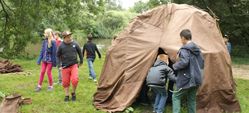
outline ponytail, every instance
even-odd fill
[[[52,30],[51,28],[48,28],[44,30],[44,32],[48,40],[48,47],[49,49],[52,45],[52,41],[53,37]]]

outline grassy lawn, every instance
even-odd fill
[[[236,65],[249,65],[249,58],[248,60],[249,57],[249,56],[247,57],[232,57],[232,63]]]
[[[24,60],[19,59],[11,61],[20,64],[24,68],[25,72],[20,73],[16,74],[0,74],[0,92],[7,94],[15,93],[19,93],[23,95],[23,97],[28,97],[32,98],[33,103],[30,105],[24,105],[20,108],[22,113],[69,113],[67,112],[74,113],[103,113],[105,112],[95,110],[92,104],[93,95],[96,90],[96,84],[92,81],[88,79],[88,72],[87,63],[84,59],[84,65],[79,68],[79,78],[80,78],[78,87],[77,92],[77,101],[73,103],[73,102],[66,103],[63,101],[64,97],[64,94],[62,86],[56,85],[54,87],[54,91],[50,92],[47,91],[48,82],[46,75],[43,83],[43,87],[42,91],[38,93],[34,92],[34,88],[36,87],[39,76],[40,66],[36,65],[36,60]],[[249,113],[249,94],[248,96],[249,90],[249,80],[236,79],[237,85],[237,95],[241,105],[242,109],[242,113]],[[151,106],[133,105],[135,113],[150,113]],[[99,59],[97,58],[95,61],[95,68],[97,75],[99,75],[105,58]],[[57,81],[57,68],[53,68],[53,75],[54,81]],[[171,105],[166,108],[166,113],[171,113]],[[185,113],[187,112],[182,112]]]
[[[66,103],[63,100],[65,95],[62,86],[58,85],[54,85],[54,91],[50,92],[47,91],[48,83],[47,76],[45,76],[43,83],[42,91],[38,93],[34,92],[34,88],[36,87],[38,79],[39,79],[40,66],[36,65],[36,60],[14,60],[13,62],[18,63],[16,64],[21,64],[25,71],[19,74],[0,74],[0,91],[6,94],[10,94],[15,92],[21,94],[25,97],[31,97],[33,102],[31,105],[23,105],[21,108],[21,112],[26,113],[69,113],[67,112],[74,113],[103,113],[103,112],[95,110],[92,105],[92,101],[93,95],[96,90],[96,84],[92,81],[88,79],[88,71],[86,59],[84,62],[84,65],[79,68],[79,82],[77,92],[76,91],[77,97],[77,101],[73,103],[72,102]],[[102,65],[104,59],[96,59],[95,64],[95,69],[97,74],[99,75]],[[53,68],[52,72],[53,74],[54,81],[57,81],[58,77],[57,76],[57,68]]]

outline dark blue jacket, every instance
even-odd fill
[[[51,43],[53,44],[52,45],[49,49],[48,46],[48,41],[46,38],[44,41],[43,39],[42,46],[39,57],[37,61],[37,64],[40,64],[41,62],[42,61],[47,62],[51,62],[54,68],[56,65],[56,52],[57,46],[56,48],[56,43],[53,39]]]
[[[230,42],[229,43],[228,41],[226,46],[229,53],[230,55],[232,51],[232,46]]]
[[[146,81],[147,85],[153,87],[160,87],[165,88],[166,82],[167,82],[167,78],[168,78],[173,81],[175,81],[175,75],[172,69],[164,62],[159,59],[158,59],[150,69],[147,76]]]
[[[182,47],[180,49],[178,53],[179,55],[179,61],[177,61],[174,65],[173,63],[173,68],[176,72],[177,70],[177,76],[176,83],[177,89],[183,88],[181,89],[186,89],[197,86],[200,86],[202,82],[202,73],[204,66],[204,60],[201,52],[199,48],[195,43],[191,42],[189,43],[188,43]]]

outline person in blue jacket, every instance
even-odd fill
[[[185,29],[180,32],[181,41],[183,45],[178,52],[178,57],[176,63],[173,64],[173,69],[178,72],[177,73],[176,85],[177,91],[174,91],[172,99],[173,103],[173,113],[180,113],[181,103],[181,99],[183,96],[187,96],[187,99],[188,113],[196,113],[196,95],[198,87],[201,85],[202,81],[202,71],[204,67],[204,60],[200,49],[195,43],[191,41],[192,37],[191,31],[189,29]]]
[[[230,55],[231,55],[232,50],[232,46],[231,43],[230,43],[227,35],[224,36],[224,41],[227,49]]]
[[[42,84],[44,77],[45,72],[47,71],[48,78],[49,84],[48,91],[52,91],[53,89],[53,82],[52,71],[52,67],[56,67],[56,42],[53,40],[52,29],[48,28],[49,29],[45,29],[44,34],[45,38],[42,43],[42,46],[39,57],[37,61],[38,66],[39,65],[41,64],[41,68],[40,75],[37,87],[36,87],[35,91],[38,92],[41,90]]]
[[[168,56],[167,54],[163,52],[164,53],[159,53],[159,54],[157,59],[153,65],[150,69],[147,76],[146,81],[147,85],[151,88],[155,95],[155,101],[153,107],[153,112],[158,113],[163,113],[164,111],[165,106],[167,99],[166,83],[168,78],[173,81],[175,81],[175,75],[172,69],[168,66],[169,62],[168,60]]]

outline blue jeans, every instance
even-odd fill
[[[61,83],[62,83],[62,82],[61,69],[58,68],[58,82]]]
[[[173,113],[180,113],[181,107],[181,99],[183,96],[187,96],[187,103],[188,109],[188,113],[196,113],[196,99],[197,87],[193,87],[188,89],[183,89],[177,92],[173,93],[173,98],[172,96],[173,100],[172,98],[173,102]]]
[[[96,79],[96,76],[93,65],[94,59],[95,58],[87,58],[88,65],[89,71],[90,78],[91,77],[94,79]]]
[[[152,91],[154,92],[156,96],[154,105],[153,106],[153,111],[155,111],[157,113],[163,113],[164,112],[165,104],[167,99],[167,95],[166,90],[165,88],[153,87],[151,87]]]
[[[58,70],[58,82],[61,83],[62,83],[62,78],[61,73],[62,73],[60,68],[61,64],[61,61],[59,57],[56,57],[56,62]]]

